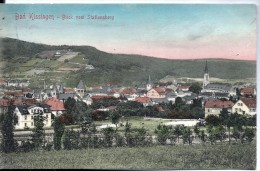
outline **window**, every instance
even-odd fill
[[[33,116],[31,116],[31,120],[33,120]]]
[[[33,126],[33,122],[31,122],[31,126]]]
[[[27,127],[27,123],[24,123],[24,126]]]
[[[235,108],[235,111],[238,111],[238,108]]]
[[[46,118],[48,119],[48,114],[46,114]]]
[[[24,118],[24,120],[27,120],[27,115],[25,115]]]

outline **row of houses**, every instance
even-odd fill
[[[254,98],[241,98],[235,103],[234,103],[231,101],[213,100],[206,101],[204,104],[205,112],[205,118],[209,115],[214,115],[219,116],[220,113],[223,108],[227,109],[229,113],[237,113],[243,115],[247,115],[251,116],[256,115],[256,99]]]

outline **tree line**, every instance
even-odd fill
[[[231,115],[227,115],[226,111],[223,109],[219,118],[220,122],[207,122],[206,130],[201,125],[197,125],[193,128],[187,127],[181,125],[175,126],[158,125],[154,132],[155,136],[149,133],[144,127],[138,128],[132,128],[131,123],[126,122],[123,131],[119,131],[119,127],[113,128],[109,127],[98,131],[95,124],[91,121],[87,120],[80,124],[80,130],[76,131],[72,129],[66,129],[61,117],[56,117],[53,123],[54,135],[53,142],[45,142],[45,135],[43,127],[44,126],[43,122],[45,118],[40,115],[34,117],[35,127],[32,132],[33,132],[29,140],[23,141],[19,144],[15,141],[13,132],[14,124],[14,113],[13,115],[14,106],[9,106],[8,112],[4,114],[4,118],[1,127],[2,138],[1,145],[1,151],[6,153],[13,152],[26,152],[36,150],[66,150],[90,148],[126,147],[150,146],[159,144],[162,145],[175,145],[180,143],[192,145],[195,140],[197,140],[202,144],[208,143],[212,144],[221,143],[229,139],[229,143],[232,137],[236,143],[252,142],[255,135],[255,129],[247,125],[247,122],[241,122],[241,116]],[[226,131],[229,131],[231,126],[233,126],[232,132],[227,135]],[[232,118],[232,122],[228,121]]]

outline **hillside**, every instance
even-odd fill
[[[37,56],[38,53],[49,50],[66,50],[70,49],[71,51],[80,53],[81,57],[78,56],[70,60],[84,62],[79,59],[85,58],[87,62],[87,64],[95,66],[95,70],[91,71],[83,69],[79,71],[67,74],[63,73],[56,73],[52,74],[53,79],[59,78],[65,82],[66,86],[75,86],[80,79],[83,79],[89,85],[96,85],[108,82],[115,82],[126,85],[129,84],[136,85],[146,81],[149,74],[150,74],[153,81],[157,81],[167,75],[170,75],[176,77],[183,77],[200,78],[202,77],[205,64],[205,60],[173,60],[149,57],[145,56],[137,55],[113,54],[104,52],[89,46],[52,46],[27,42],[9,38],[3,38],[1,44],[3,51],[1,55],[1,63],[5,63],[5,67],[2,68],[2,72],[5,74],[13,73],[13,75],[21,74],[38,65],[37,67],[42,66],[50,71],[56,71],[58,67],[63,66],[65,62],[55,61],[50,62],[48,61],[44,61]],[[208,62],[209,73],[211,77],[226,79],[235,79],[256,78],[256,61],[250,61],[229,60],[221,59],[209,59]],[[49,78],[51,82],[50,74],[45,73],[45,74],[33,78],[35,81],[39,77]]]

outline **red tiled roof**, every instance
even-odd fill
[[[206,101],[205,104],[205,108],[230,108],[235,104],[231,101],[227,101],[216,100],[212,101]]]
[[[36,99],[27,99],[17,98],[16,100],[15,98],[13,104],[16,105],[24,105],[22,104],[30,105],[34,105],[38,103]]]
[[[5,107],[9,106],[9,101],[11,100],[5,99],[0,99],[0,107]]]
[[[132,94],[136,93],[136,90],[131,88],[127,88],[125,89],[120,93],[123,94]]]
[[[3,80],[0,80],[0,84],[3,85],[3,84],[7,84],[7,81]]]
[[[112,88],[111,91],[113,93],[119,93],[120,91],[120,89],[118,88]]]
[[[164,111],[164,110],[161,106],[157,106],[154,108],[158,111]]]
[[[252,108],[256,108],[256,99],[254,98],[242,98],[240,99],[247,107]]]
[[[254,94],[254,88],[250,87],[244,87],[246,88],[242,88],[240,91],[241,94]]]
[[[191,86],[187,85],[181,85],[177,87],[179,87],[179,89],[187,89]]]
[[[93,96],[91,97],[93,101],[97,100],[106,99],[110,99],[115,97],[112,96]]]
[[[165,94],[165,91],[159,87],[156,87],[156,88],[152,89],[151,90],[155,90],[159,94],[162,95]],[[149,90],[150,91],[150,90]]]
[[[76,91],[72,88],[64,88],[64,92],[66,93],[70,92],[74,92]]]
[[[15,97],[19,96],[23,96],[23,93],[20,89],[19,91],[15,91],[11,92],[7,91],[9,92],[4,92],[5,95],[10,96],[15,96],[13,97],[17,96]]]
[[[151,100],[150,99],[149,97],[136,97],[135,100],[136,102],[143,103],[147,103]]]
[[[43,102],[44,103],[52,107],[50,109],[53,111],[60,111],[65,110],[64,103],[62,102],[58,99],[54,97],[53,97],[49,99],[48,99]]]

